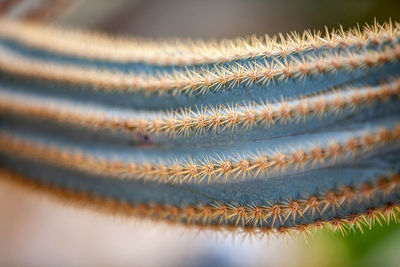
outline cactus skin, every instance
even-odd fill
[[[390,22],[366,27],[363,31],[357,29],[333,31],[323,38],[306,32],[302,35],[293,34],[275,43],[274,38],[224,41],[218,44],[208,43],[137,40],[110,38],[91,33],[75,32],[16,22],[0,19],[0,175],[3,179],[62,200],[125,216],[137,216],[204,229],[238,231],[265,236],[305,235],[324,226],[343,233],[350,228],[363,229],[361,225],[397,221],[399,211],[400,157],[400,63],[399,24]]]

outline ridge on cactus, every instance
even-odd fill
[[[183,40],[156,40],[110,36],[99,33],[60,28],[0,18],[0,178],[55,200],[98,210],[115,215],[135,218],[140,217],[203,230],[239,232],[264,238],[287,236],[304,237],[323,227],[344,234],[353,229],[363,230],[376,222],[398,222],[400,206],[400,23],[391,21],[346,29],[326,29],[326,33],[309,31],[284,35],[230,39],[215,41]]]

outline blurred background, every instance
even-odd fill
[[[367,22],[372,22],[375,17],[379,21],[385,21],[390,17],[394,19],[399,17],[400,2],[396,0],[346,0],[342,1],[322,0],[219,0],[77,0],[0,0],[0,14],[13,18],[50,23],[65,26],[84,28],[115,34],[126,34],[153,37],[180,37],[213,38],[244,36],[252,34],[262,35],[288,32],[293,30],[300,31],[307,29],[324,29],[324,25],[330,27],[342,24],[345,28],[359,23],[363,25]]]
[[[199,233],[149,222],[110,217],[54,203],[41,196],[33,195],[0,181],[0,266],[400,266],[400,256],[398,252],[400,241],[400,224],[382,227],[375,225],[373,231],[366,230],[364,234],[351,232],[345,237],[325,231],[317,234],[306,243],[302,240],[275,240],[271,241],[243,239],[239,236],[223,236],[210,233]],[[349,0],[345,1],[311,0],[306,1],[280,0],[111,0],[0,0],[0,16],[75,28],[82,28],[116,34],[159,37],[229,38],[240,36],[284,33],[292,30],[317,29],[323,30],[325,25],[332,27],[341,24],[346,27],[373,22],[374,18],[381,22],[390,18],[399,21],[400,1],[378,0]]]

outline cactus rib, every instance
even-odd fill
[[[348,52],[325,52],[323,56],[319,55],[310,55],[305,58],[288,61],[275,60],[271,63],[266,62],[228,67],[216,67],[210,70],[176,72],[169,74],[152,75],[127,73],[91,68],[84,68],[54,63],[47,63],[43,61],[25,58],[10,51],[6,48],[0,46],[0,71],[29,78],[38,78],[56,82],[64,82],[79,85],[91,85],[93,89],[108,91],[156,93],[162,94],[167,92],[191,94],[195,92],[204,94],[211,90],[218,90],[224,87],[230,87],[245,84],[249,86],[256,82],[264,84],[277,80],[286,80],[292,78],[304,79],[309,76],[313,77],[326,73],[334,73],[340,71],[350,72],[358,69],[371,68],[398,61],[400,57],[400,46],[396,44],[392,47],[387,47],[382,51],[372,51],[364,50],[358,53]]]
[[[359,197],[368,199],[377,194],[386,194],[399,190],[400,182],[400,175],[396,174],[388,177],[381,177],[375,185],[364,183],[356,189],[349,187],[339,190],[333,190],[322,196],[313,196],[285,202],[258,206],[254,204],[247,206],[241,206],[236,203],[231,204],[215,203],[204,205],[177,207],[169,205],[155,204],[133,204],[91,195],[85,192],[73,190],[35,181],[22,175],[5,169],[0,169],[0,177],[4,180],[28,190],[45,193],[53,198],[80,206],[84,205],[90,208],[108,213],[129,217],[133,216],[166,221],[170,224],[179,224],[190,227],[199,227],[203,230],[208,228],[213,230],[220,229],[232,231],[242,230],[249,233],[266,234],[291,235],[296,234],[301,235],[309,232],[310,228],[319,229],[327,227],[336,232],[346,233],[348,229],[358,229],[363,232],[363,224],[369,227],[377,222],[381,224],[381,220],[387,223],[399,221],[400,207],[398,203],[389,202],[377,207],[369,207],[362,213],[351,213],[341,217],[335,217],[325,220],[316,220],[310,223],[299,224],[294,227],[275,227],[275,221],[295,220],[300,217],[306,216],[307,213],[323,213],[330,209],[336,209],[343,205],[349,205],[353,202],[360,201]]]
[[[254,177],[266,173],[283,173],[290,169],[303,169],[307,166],[309,168],[319,164],[339,162],[348,157],[372,151],[391,143],[400,143],[400,124],[392,127],[376,126],[374,130],[363,131],[338,140],[332,139],[329,145],[316,144],[306,148],[299,147],[287,152],[281,151],[262,151],[253,155],[246,155],[236,159],[218,156],[211,156],[201,160],[187,159],[168,164],[160,163],[128,161],[114,157],[112,160],[107,158],[75,149],[63,149],[56,145],[42,144],[15,136],[5,131],[0,132],[0,151],[10,154],[47,162],[66,167],[100,175],[109,175],[119,178],[143,179],[149,181],[180,183],[192,182],[199,183],[206,179],[208,183],[221,180],[227,182],[229,177],[234,179]]]
[[[247,38],[238,38],[230,40],[212,41],[207,42],[187,40],[159,40],[119,38],[81,31],[65,30],[33,24],[15,22],[2,19],[0,23],[0,38],[15,40],[24,44],[58,53],[79,57],[114,61],[119,62],[144,62],[156,65],[179,65],[206,64],[231,61],[256,57],[287,56],[291,54],[300,53],[325,47],[330,48],[342,47],[347,48],[353,46],[362,48],[370,44],[379,45],[386,42],[396,42],[399,36],[399,24],[391,21],[380,24],[376,22],[372,26],[366,25],[362,31],[357,27],[344,31],[342,27],[338,29],[326,30],[325,37],[319,32],[305,31],[301,33],[291,32],[285,38],[281,33],[277,36],[258,38],[254,36]]]
[[[275,103],[252,103],[245,105],[221,105],[217,107],[207,107],[165,112],[131,112],[130,110],[108,109],[101,107],[87,107],[83,104],[71,103],[40,97],[34,95],[0,91],[0,113],[16,114],[41,119],[46,119],[94,129],[122,130],[128,132],[138,131],[159,134],[166,134],[170,136],[182,135],[187,136],[203,133],[210,129],[218,132],[222,130],[234,131],[239,128],[250,129],[257,126],[268,127],[276,123],[290,123],[294,121],[304,121],[315,117],[322,118],[328,114],[336,114],[348,109],[352,110],[361,108],[362,106],[400,96],[400,79],[397,78],[390,82],[373,87],[364,86],[360,88],[347,88],[293,100],[282,100]]]

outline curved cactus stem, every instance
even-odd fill
[[[341,28],[323,33],[292,33],[286,36],[215,41],[177,40],[153,40],[102,36],[97,33],[69,30],[0,19],[0,178],[51,196],[108,213],[150,219],[205,230],[238,232],[246,236],[275,237],[307,236],[319,228],[328,228],[344,234],[351,229],[363,229],[363,225],[393,221],[397,222],[399,214],[400,132],[400,45],[399,24],[390,22],[345,31]]]

